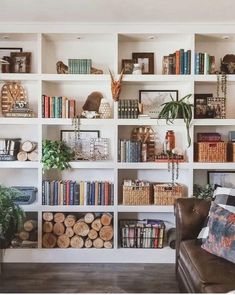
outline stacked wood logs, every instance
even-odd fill
[[[38,161],[38,157],[37,144],[28,140],[22,143],[20,152],[17,155],[17,159],[20,161]]]
[[[11,242],[11,246],[14,248],[37,248],[38,244],[37,242],[38,240],[37,221],[32,219],[27,219],[23,224],[23,226],[21,230],[17,233],[15,237]]]
[[[113,247],[113,230],[112,221],[113,217],[112,214],[108,213],[97,214],[93,213],[86,213],[82,216],[78,217],[74,214],[55,213],[49,212],[43,212],[43,225],[42,229],[43,233],[42,240],[42,244],[44,248],[53,248],[57,247],[62,248],[70,248],[68,247],[77,248],[107,248],[109,249]]]

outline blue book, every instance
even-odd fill
[[[104,205],[105,203],[105,184],[103,181],[101,184],[101,205]]]
[[[54,196],[53,205],[58,205],[58,181],[55,181],[54,184]]]
[[[69,205],[74,205],[74,182],[72,181],[70,181],[70,186],[69,184],[70,189],[69,198]]]
[[[191,74],[191,50],[187,50],[187,74]]]
[[[42,181],[42,205],[45,205],[46,201],[45,200],[45,181]]]
[[[63,181],[63,205],[66,205],[66,181]]]
[[[80,183],[74,182],[73,187],[74,185],[74,205],[79,205],[79,195],[80,191],[79,184]]]
[[[101,195],[102,191],[102,182],[98,182],[98,205],[102,205],[102,201],[101,203],[102,199],[102,193]]]
[[[195,74],[198,75],[199,73],[200,64],[200,60],[199,53],[195,53]]]
[[[187,52],[184,52],[184,74],[187,74],[188,58],[188,56]]]
[[[110,204],[109,202],[110,205],[114,205],[114,184],[112,183],[110,183]]]
[[[87,184],[87,188],[86,201],[87,206],[88,205],[91,205],[91,183],[89,182],[87,182],[86,186]]]
[[[92,196],[91,205],[95,205],[95,182],[92,182]]]
[[[180,49],[180,74],[184,74],[184,49]]]

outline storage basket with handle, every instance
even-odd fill
[[[130,181],[130,183],[124,181],[123,188],[123,205],[149,205],[153,203],[152,196],[152,187],[150,183],[144,182],[141,183]]]
[[[183,197],[183,185],[182,185],[178,183],[171,184],[173,183],[155,183],[153,187],[154,187],[154,204],[157,205],[173,205],[175,201],[175,199]]]

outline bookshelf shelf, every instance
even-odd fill
[[[48,26],[48,31],[38,24],[31,29],[32,33],[28,33],[28,27],[12,25],[9,29],[11,40],[7,41],[0,40],[1,47],[7,47],[14,40],[14,45],[32,53],[32,74],[0,73],[0,82],[1,86],[7,81],[20,81],[28,92],[29,103],[37,115],[35,118],[8,118],[0,117],[0,137],[15,137],[19,135],[24,140],[31,139],[38,142],[38,151],[41,156],[43,139],[60,140],[60,130],[73,130],[72,119],[42,118],[41,99],[42,94],[50,96],[65,96],[69,98],[75,98],[80,112],[89,94],[94,91],[99,91],[109,100],[112,110],[112,119],[80,119],[80,130],[100,130],[100,137],[110,138],[110,161],[76,161],[70,163],[72,169],[57,174],[55,170],[43,173],[41,162],[0,162],[0,178],[2,183],[8,185],[32,185],[38,188],[37,203],[23,207],[26,211],[38,213],[39,249],[10,249],[6,251],[5,262],[116,262],[175,263],[175,251],[167,247],[160,249],[119,249],[119,229],[118,222],[120,218],[147,219],[162,219],[174,224],[173,206],[121,206],[120,190],[123,179],[141,179],[153,182],[171,182],[171,174],[168,170],[168,163],[151,162],[133,163],[118,163],[118,149],[119,139],[129,139],[132,131],[136,126],[151,126],[157,136],[158,143],[162,144],[167,130],[172,129],[176,135],[176,144],[185,154],[187,162],[179,163],[179,182],[186,186],[185,195],[193,196],[193,182],[205,183],[207,170],[235,170],[234,163],[194,163],[194,147],[187,148],[187,138],[183,119],[176,119],[173,125],[166,125],[165,120],[151,119],[118,119],[118,104],[112,100],[111,87],[111,79],[108,69],[114,74],[115,79],[119,79],[122,66],[122,59],[130,59],[133,52],[154,52],[154,75],[124,75],[120,99],[139,99],[139,90],[178,90],[179,99],[191,92],[190,102],[193,103],[193,93],[216,93],[217,75],[194,75],[195,64],[194,57],[195,52],[205,52],[216,57],[216,66],[218,67],[220,58],[234,49],[235,39],[226,42],[220,36],[234,31],[234,27],[220,25],[213,27],[191,25],[186,28],[173,26],[155,26],[151,25],[132,28],[127,25],[121,28],[113,25],[103,30],[98,26],[81,27],[72,25],[64,26],[58,24],[57,28]],[[46,211],[51,212],[109,212],[113,213],[114,241],[114,249],[42,249],[42,213]],[[114,206],[42,206],[42,183],[47,177],[51,180],[64,179],[62,180],[83,181],[106,180],[114,183]],[[229,130],[235,130],[234,96],[235,92],[235,75],[228,75],[227,119],[194,119],[190,128],[192,142],[196,141],[196,132],[221,132],[225,139]],[[181,49],[191,50],[191,75],[162,75],[162,57]],[[102,75],[56,74],[56,63],[59,59],[66,63],[70,57],[79,58],[92,58],[92,66],[105,71]],[[156,36],[155,40],[148,40],[149,34],[141,32],[150,32]],[[78,43],[76,31],[84,38]],[[4,27],[0,27],[0,34],[4,33]]]

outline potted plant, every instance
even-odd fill
[[[204,185],[206,186],[197,185],[199,184],[194,184],[193,189],[193,196],[199,199],[212,200],[213,196],[214,190],[213,186],[209,184]]]
[[[19,230],[22,225],[25,215],[23,210],[18,205],[14,203],[14,200],[17,196],[22,194],[18,189],[10,188],[0,185],[0,265],[2,261],[3,249],[8,248],[11,242],[15,235]],[[0,268],[0,274],[1,272],[1,266]]]
[[[166,123],[170,123],[173,124],[175,119],[179,118],[183,118],[186,128],[187,132],[188,148],[191,144],[191,139],[189,130],[190,124],[192,120],[192,109],[194,105],[189,103],[188,99],[191,97],[191,94],[189,94],[177,101],[175,101],[171,95],[171,101],[162,104],[163,108],[160,112],[159,115],[159,119],[165,119]]]
[[[46,139],[47,140],[43,140],[42,145],[42,159],[41,161],[43,165],[44,170],[47,170],[52,168],[56,168],[59,170],[64,170],[70,168],[70,164],[69,163],[73,158],[73,153],[70,147],[69,147],[62,141],[54,141]]]

